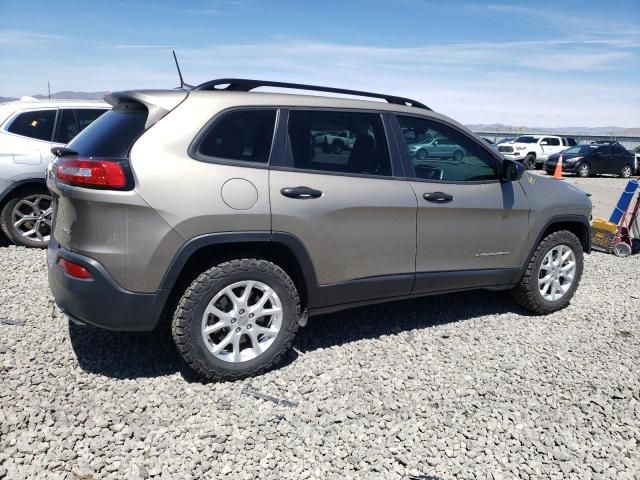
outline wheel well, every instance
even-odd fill
[[[572,222],[559,222],[549,225],[543,234],[542,239],[553,233],[564,230],[570,231],[577,236],[585,252],[589,253],[591,244],[588,227],[584,224],[580,222]]]
[[[0,201],[0,209],[3,208],[6,203],[16,196],[22,193],[35,189],[46,191],[47,189],[46,184],[42,181],[34,180],[19,184],[10,191],[6,193],[4,197]]]
[[[308,287],[301,267],[294,253],[285,245],[275,242],[248,242],[246,243],[226,243],[204,246],[193,253],[183,267],[172,288],[171,297],[177,297],[176,303],[188,286],[199,274],[212,267],[226,261],[237,258],[257,258],[269,261],[279,266],[290,276],[298,291],[303,308],[307,305],[308,295]]]
[[[526,156],[525,154],[525,159],[528,156],[533,156],[535,159],[537,156],[535,152],[527,152]]]

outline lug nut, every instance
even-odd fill
[[[249,318],[253,318],[254,316],[254,315],[252,312],[250,315],[249,313]]]
[[[235,331],[238,333],[242,330],[241,329],[240,327],[237,327]]]
[[[247,329],[251,329],[252,327],[251,323],[250,325],[249,323],[246,327]]]
[[[241,314],[245,313],[244,312],[244,309],[242,309],[238,312]]]
[[[231,321],[232,324],[236,322],[237,321],[236,318],[232,318]]]

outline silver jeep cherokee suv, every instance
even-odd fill
[[[541,315],[566,307],[575,292],[583,270],[583,252],[589,252],[591,202],[585,193],[565,183],[524,173],[522,165],[501,156],[459,124],[410,99],[349,90],[249,80],[225,79],[208,82],[190,90],[116,92],[106,98],[113,107],[65,147],[58,148],[46,181],[54,199],[54,230],[48,251],[49,283],[57,304],[75,321],[114,330],[148,331],[167,321],[180,354],[192,368],[208,378],[233,379],[262,372],[280,361],[308,316],[370,303],[470,289],[511,290],[517,303]],[[412,141],[427,136],[455,146],[465,154],[454,158],[409,155]],[[323,91],[379,98],[386,102],[315,96],[251,92],[261,86]],[[339,151],[323,149],[314,139],[328,131],[355,134],[354,147]]]

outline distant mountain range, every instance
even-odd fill
[[[536,127],[516,126],[501,124],[470,124],[465,126],[475,132],[502,132],[517,135],[521,133],[544,133],[551,134],[555,133],[591,135],[605,135],[628,136],[640,136],[640,127],[630,128],[612,126],[596,127],[560,127],[552,128]]]
[[[506,125],[498,123],[494,124],[469,124],[465,126],[475,132],[502,132],[509,134],[517,135],[521,133],[535,133],[537,132],[550,134],[555,133],[594,135],[640,136],[640,127],[630,128],[612,126],[596,127],[565,127],[555,128],[533,127]],[[104,96],[110,93],[106,91],[90,92],[61,91],[51,94],[51,99],[103,100]],[[17,100],[18,98],[0,96],[0,103]],[[31,97],[38,99],[47,99],[47,95],[36,94]]]

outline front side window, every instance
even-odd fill
[[[79,132],[81,131],[89,125],[108,110],[102,109],[88,109],[75,109],[75,114],[78,122]]]
[[[397,116],[405,139],[405,144],[417,178],[435,180],[460,182],[471,181],[489,181],[498,179],[497,160],[480,145],[465,135],[450,127],[431,120],[413,117]]]
[[[52,140],[54,126],[56,115],[56,110],[40,110],[38,111],[31,111],[22,113],[15,118],[7,129],[8,132],[27,137],[40,140],[48,141]]]
[[[546,143],[549,146],[559,146],[560,144],[560,140],[557,138],[545,138],[541,141]]]
[[[79,130],[74,113],[72,109],[62,109],[60,112],[60,119],[58,123],[57,131],[54,140],[57,143],[66,144],[79,133]]]
[[[387,176],[391,176],[391,164],[381,116],[375,113],[366,113],[337,111],[293,110],[289,112],[288,131],[294,168],[342,173]]]
[[[202,139],[197,150],[198,154],[205,157],[212,157],[229,160],[243,161],[266,164],[269,159],[273,137],[276,115],[276,110],[264,110],[253,109],[230,112],[226,114],[212,126]]]

